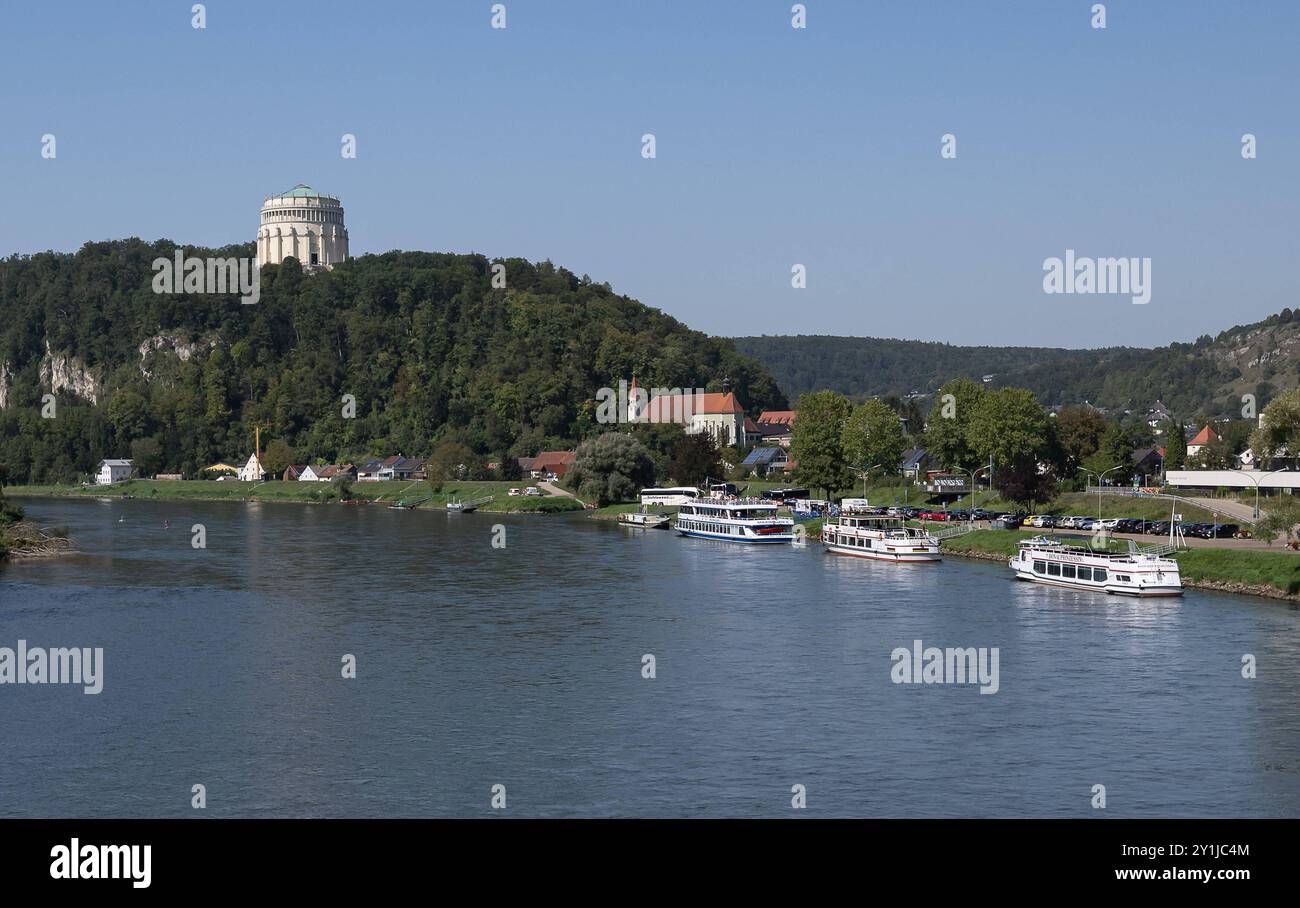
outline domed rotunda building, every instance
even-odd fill
[[[261,208],[259,229],[257,236],[257,264],[279,263],[290,256],[296,258],[304,268],[330,268],[348,258],[348,233],[344,223],[344,210],[337,198],[322,195],[303,183],[289,190],[266,198]]]

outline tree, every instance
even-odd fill
[[[163,462],[163,453],[161,445],[156,437],[150,436],[134,440],[130,445],[132,464],[140,477],[151,476],[158,472]]]
[[[1021,459],[1032,459],[1036,462],[1047,450],[1049,433],[1046,414],[1032,393],[1026,390],[1006,387],[985,394],[978,399],[969,418],[969,445],[976,456],[976,463],[993,462],[996,474],[999,468],[1010,466]]]
[[[331,487],[333,491],[341,501],[347,501],[351,499],[352,495],[352,481],[350,477],[346,475],[337,475],[331,479]]]
[[[884,473],[892,475],[899,471],[906,444],[902,426],[897,412],[887,404],[874,398],[856,408],[844,423],[841,435],[841,442],[845,457],[852,467],[864,471],[875,465],[879,465]]]
[[[1107,427],[1105,418],[1093,406],[1064,406],[1057,415],[1055,422],[1057,434],[1063,453],[1065,475],[1072,476],[1084,460],[1096,453],[1099,448]]]
[[[1084,466],[1099,477],[1107,472],[1109,481],[1118,484],[1124,484],[1131,478],[1133,470],[1132,453],[1132,444],[1125,432],[1118,422],[1112,421],[1107,424],[1107,428],[1097,452],[1084,462]]]
[[[1283,392],[1275,397],[1260,414],[1259,426],[1251,437],[1251,445],[1258,463],[1265,464],[1277,458],[1295,458],[1300,455],[1300,387]]]
[[[1164,471],[1183,469],[1186,458],[1187,445],[1182,425],[1178,420],[1170,420],[1165,425],[1165,432],[1166,440],[1165,444]]]
[[[427,481],[435,493],[440,492],[447,481],[463,479],[468,473],[474,455],[472,451],[462,443],[451,440],[443,440],[435,446],[431,455],[426,461],[425,468]]]
[[[565,484],[576,491],[579,496],[600,506],[618,502],[635,500],[640,490],[653,485],[655,473],[653,460],[648,449],[630,435],[617,432],[608,432],[584,442],[576,449],[574,462],[565,477]]]
[[[279,479],[294,461],[294,452],[283,438],[276,438],[269,442],[262,455],[262,465],[271,479]]]
[[[995,471],[998,493],[1004,498],[1032,510],[1036,504],[1051,501],[1058,493],[1058,485],[1054,476],[1048,471],[1040,469],[1035,458],[1021,457]]]
[[[1293,496],[1278,496],[1269,500],[1263,517],[1254,525],[1253,534],[1264,539],[1270,543],[1283,536],[1288,542],[1293,542],[1300,538],[1300,503],[1295,500]]]
[[[835,490],[849,486],[853,483],[853,476],[847,466],[842,443],[843,427],[852,410],[848,399],[832,391],[822,391],[803,395],[797,403],[798,418],[794,424],[791,443],[791,457],[797,462],[796,471],[798,481],[825,491],[828,497]]]
[[[681,437],[674,447],[669,472],[675,483],[686,485],[700,485],[707,477],[720,478],[722,474],[720,455],[713,434],[708,432],[699,432]]]
[[[932,459],[946,469],[974,469],[980,460],[970,436],[970,425],[978,406],[987,393],[982,384],[966,379],[956,379],[947,383],[941,387],[926,422],[924,438],[924,445]]]

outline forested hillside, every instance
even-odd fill
[[[927,395],[952,378],[982,379],[991,376],[988,386],[1030,388],[1044,405],[1067,405],[1086,401],[1105,408],[1144,410],[1158,399],[1185,417],[1240,416],[1242,393],[1255,394],[1260,408],[1277,392],[1297,385],[1300,375],[1300,314],[1288,309],[1257,324],[1233,327],[1212,338],[1206,335],[1191,344],[1174,344],[1156,349],[1110,348],[1087,350],[1017,347],[967,347],[929,342],[830,336],[768,336],[735,338],[737,350],[762,362],[791,397],[825,388],[857,398],[892,395],[902,397],[914,391]]]
[[[736,353],[731,342],[690,330],[671,317],[549,263],[505,260],[508,289],[492,289],[490,260],[478,255],[395,252],[352,260],[330,272],[304,273],[294,260],[263,269],[260,302],[243,306],[236,295],[159,295],[152,288],[154,258],[174,256],[174,243],[127,240],[88,244],[75,254],[47,253],[0,260],[0,464],[7,464],[11,483],[75,479],[106,457],[134,457],[141,472],[195,472],[214,462],[247,458],[257,424],[264,440],[284,438],[303,462],[358,460],[368,454],[427,454],[436,440],[455,440],[490,459],[534,454],[539,448],[568,446],[593,433],[595,392],[634,374],[643,386],[720,388],[725,378],[750,411],[787,405],[783,394],[762,366]],[[184,249],[187,255],[253,256],[251,243],[219,250]],[[355,418],[343,418],[344,395],[355,396]],[[55,394],[55,407],[42,416],[43,394]]]

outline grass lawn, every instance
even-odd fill
[[[1199,548],[1175,554],[1183,578],[1193,582],[1204,580],[1270,586],[1292,595],[1300,594],[1300,554],[1282,551],[1238,550]]]
[[[325,503],[338,501],[332,484],[274,480],[261,483],[234,481],[176,481],[132,480],[109,487],[69,485],[47,486],[14,486],[5,488],[6,495],[16,496],[54,496],[116,498],[127,495],[143,499],[174,500],[244,500]],[[526,485],[521,481],[447,483],[435,494],[425,481],[411,482],[353,482],[352,498],[388,504],[402,500],[428,498],[420,507],[444,508],[450,500],[465,500],[493,496],[493,502],[481,506],[481,510],[497,512],[534,512],[545,513],[583,509],[581,503],[572,499],[556,496],[508,496],[507,489]]]

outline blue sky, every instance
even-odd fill
[[[211,0],[206,30],[191,29],[190,1],[91,2],[7,3],[0,38],[0,254],[77,249],[84,241],[136,236],[210,245],[253,239],[262,197],[303,181],[344,201],[354,254],[401,248],[547,258],[714,334],[821,333],[1057,346],[1154,345],[1189,339],[1299,305],[1296,162],[1300,161],[1300,3],[1107,2],[1107,29],[1089,27],[1091,1],[981,2],[807,0],[808,29],[790,28],[790,2],[761,0],[506,0],[508,28],[489,28],[491,0],[275,3]],[[1119,296],[1044,295],[1042,261],[1069,248],[1081,256],[1151,257],[1153,294],[1146,307]],[[808,266],[808,288],[790,288],[791,264]],[[1258,159],[1240,157],[1242,133],[1258,136]],[[342,134],[357,135],[357,159],[339,156]],[[957,136],[957,159],[939,157],[942,134]],[[56,135],[58,158],[41,159],[40,136]],[[655,133],[657,159],[641,158],[640,136]]]

